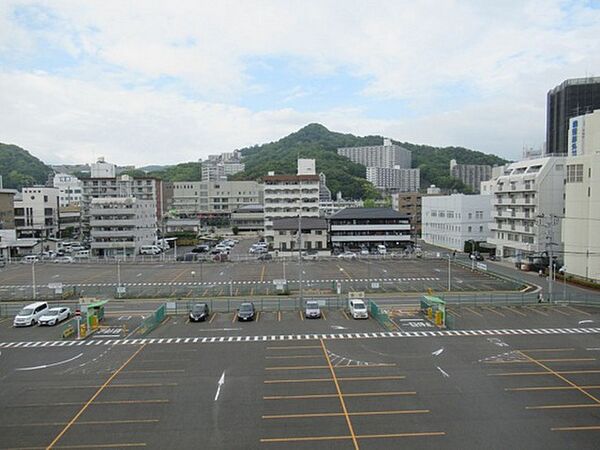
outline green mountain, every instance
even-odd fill
[[[337,155],[337,148],[376,145],[381,145],[383,136],[368,136],[362,137],[334,132],[319,124],[309,124],[298,131],[275,142],[241,149],[246,167],[245,171],[235,175],[234,179],[243,180],[255,180],[265,176],[269,170],[281,174],[296,174],[297,158],[316,158],[317,173],[324,172],[327,177],[327,185],[334,194],[340,190],[345,198],[359,198],[366,199],[379,197],[373,185],[364,179],[366,175],[366,168],[359,164],[354,163],[345,157]],[[468,192],[468,188],[459,180],[449,176],[449,164],[451,159],[456,159],[458,163],[473,164],[505,164],[505,160],[494,155],[490,155],[460,147],[449,147],[441,148],[394,141],[412,152],[412,166],[421,168],[421,186],[425,187],[435,183],[440,188],[455,189],[461,192]]]
[[[126,174],[136,177],[150,176],[162,179],[166,181],[201,181],[201,163],[197,162],[187,162],[171,166],[147,166],[151,168],[155,168],[155,170],[148,171],[142,170],[145,168],[139,168],[134,170],[126,171]]]
[[[52,169],[37,158],[33,156],[27,151],[15,145],[0,143],[0,174],[3,179],[3,188],[20,189],[24,186],[30,186],[36,184],[45,184],[49,174],[53,173]]]

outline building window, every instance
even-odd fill
[[[468,232],[471,233],[472,231],[472,226],[468,226]]]
[[[483,219],[483,211],[476,211],[476,219]]]
[[[583,164],[572,164],[567,166],[567,172],[566,183],[578,183],[583,182]]]

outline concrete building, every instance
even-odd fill
[[[17,231],[17,238],[37,238],[44,239],[57,237],[59,229],[59,190],[55,188],[39,186],[23,188],[21,194],[15,198],[14,205],[14,212],[15,228]]]
[[[435,185],[431,185],[427,188],[426,193],[429,195],[440,195],[441,193],[441,188],[435,186]]]
[[[301,218],[299,224],[299,218],[290,218],[274,219],[273,226],[274,235],[272,247],[281,255],[282,253],[298,251],[299,241],[298,234],[298,230],[301,229],[302,236],[301,241],[301,250],[315,250],[320,251],[327,250],[328,246],[328,225],[324,218]]]
[[[411,242],[411,228],[409,218],[390,208],[347,208],[335,214],[329,218],[330,228],[330,239],[332,248],[342,249],[346,248],[357,249],[363,247],[373,248],[381,244],[388,248],[405,247]]]
[[[416,239],[421,237],[422,219],[422,194],[418,192],[409,192],[405,193],[396,193],[391,195],[392,205],[392,209],[409,218],[411,229],[411,237],[416,243]]]
[[[564,265],[567,273],[582,278],[600,281],[600,235],[599,231],[600,213],[600,108],[592,113],[571,118],[568,143],[569,155],[566,160],[565,211],[562,227],[562,239],[564,247]]]
[[[490,228],[492,224],[492,204],[493,196],[487,195],[475,195],[454,194],[447,196],[427,196],[422,198],[422,238],[427,243],[447,248],[452,250],[463,251],[465,242],[471,241],[484,242],[490,237]]]
[[[69,237],[76,238],[80,236],[81,228],[81,210],[79,206],[75,205],[69,205],[71,206],[59,207],[59,238],[65,238]]]
[[[458,164],[454,159],[450,161],[450,175],[461,180],[466,185],[470,187],[473,192],[478,193],[480,192],[480,186],[481,182],[490,180],[492,176],[492,166],[488,165]]]
[[[54,175],[52,185],[59,190],[60,194],[59,199],[59,203],[61,208],[69,206],[80,206],[82,199],[82,182],[75,176],[64,173],[58,173]]]
[[[403,147],[393,144],[390,139],[385,138],[383,144],[379,146],[348,147],[344,148],[337,148],[338,155],[344,156],[357,163],[369,167],[376,167],[393,168],[397,166],[406,169],[411,168],[411,152]]]
[[[237,151],[213,155],[209,155],[208,159],[202,162],[202,181],[226,181],[228,176],[233,175],[244,170],[245,168],[245,164],[241,162],[241,153]]]
[[[361,208],[364,206],[364,202],[361,200],[345,200],[339,194],[336,199],[331,201],[325,202],[319,202],[319,213],[321,217],[329,217],[344,209],[349,208]]]
[[[17,193],[17,190],[7,189],[0,189],[0,229],[15,229],[14,203],[14,198]]]
[[[513,256],[516,260],[550,250],[548,243],[561,243],[561,228],[560,223],[553,224],[549,229],[547,221],[552,217],[560,217],[564,216],[565,157],[546,157],[512,163],[505,166],[502,175],[497,178],[493,198],[493,216],[492,235],[488,242],[496,246],[496,255],[507,258]],[[561,245],[553,247],[555,252],[561,251]]]
[[[327,187],[326,180],[326,176],[322,171],[319,175],[320,182],[319,187],[319,202],[322,203],[331,202],[332,200],[332,195],[331,190]]]
[[[306,164],[301,164],[299,159],[298,175],[275,175],[273,171],[264,177],[264,207],[265,221],[264,226],[265,236],[269,242],[273,243],[273,220],[281,218],[296,217],[301,214],[303,218],[310,217],[319,217],[319,191],[320,179],[316,172],[308,173]]]
[[[90,165],[90,178],[115,178],[117,175],[117,166],[111,163],[107,163],[103,157],[99,157],[97,162]]]
[[[420,169],[403,169],[398,166],[393,168],[379,167],[367,167],[366,174],[367,181],[371,182],[377,189],[389,192],[417,192],[420,187]]]
[[[199,182],[173,182],[173,210],[180,215],[190,215],[207,213],[228,214],[242,207],[249,205],[262,204],[263,200],[263,186],[255,181],[203,181]]]
[[[559,156],[568,154],[568,140],[569,120],[574,117],[589,113],[600,108],[600,77],[585,77],[587,78],[568,79],[548,92],[547,97],[546,149],[546,155],[551,156]]]
[[[246,205],[232,211],[230,218],[231,227],[237,227],[240,233],[249,232],[257,232],[262,233],[264,230],[264,206],[260,204],[256,204],[254,205]]]
[[[143,200],[130,196],[129,197],[95,198],[91,200],[90,209],[90,233],[92,255],[100,257],[131,256],[139,254],[139,250],[142,245],[150,245],[155,244],[157,224],[155,202],[151,200]]]

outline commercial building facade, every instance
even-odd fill
[[[570,119],[569,139],[568,141],[569,155],[566,160],[565,212],[562,224],[562,239],[564,246],[564,265],[566,273],[579,277],[600,282],[600,235],[599,230],[600,218],[600,108],[592,113]]]
[[[409,218],[390,208],[348,208],[338,212],[329,218],[330,230],[330,240],[332,248],[342,249],[346,248],[355,249],[363,247],[373,248],[380,244],[390,248],[405,247],[411,243],[411,228]]]
[[[14,214],[15,228],[17,231],[17,238],[37,238],[41,239],[58,237],[59,225],[59,189],[40,186],[31,187],[23,188],[21,194],[14,200]]]
[[[490,237],[490,230],[492,223],[492,206],[493,196],[487,195],[475,195],[453,194],[448,196],[427,196],[422,198],[422,238],[427,243],[454,250],[463,251],[465,243],[469,241],[484,242]]]
[[[273,224],[274,237],[272,245],[273,249],[281,253],[297,251],[301,244],[301,250],[315,250],[319,251],[328,249],[328,224],[324,218],[292,218],[274,219]],[[299,228],[301,231],[302,238],[300,240],[298,234]]]
[[[565,168],[565,157],[546,157],[512,163],[505,166],[503,172],[496,180],[493,197],[493,217],[492,234],[488,242],[496,246],[496,255],[507,258],[512,257],[518,260],[550,250],[549,243],[559,244],[561,240],[561,229],[560,222],[554,219],[564,216]],[[552,250],[560,252],[562,246],[558,245]]]
[[[367,167],[366,172],[367,181],[371,182],[377,189],[389,192],[417,192],[420,187],[420,169],[404,169],[397,167],[392,168],[382,167]]]
[[[17,190],[7,189],[0,189],[0,229],[15,229],[14,203],[14,198],[17,193]]]
[[[259,204],[247,205],[234,210],[231,214],[230,221],[232,228],[236,227],[239,232],[264,232],[264,206]]]
[[[600,107],[600,77],[585,77],[587,78],[568,79],[547,93],[546,155],[560,156],[568,154],[568,134],[570,118],[592,112]]]
[[[79,206],[82,200],[82,182],[75,176],[63,173],[54,174],[53,181],[53,187],[59,189],[59,207],[75,206]]]
[[[490,180],[492,176],[492,166],[488,165],[459,164],[453,159],[450,163],[450,175],[461,180],[465,185],[469,186],[474,193],[479,193],[481,183]]]
[[[203,181],[199,182],[173,182],[173,208],[176,213],[182,215],[191,215],[203,213],[228,214],[247,205],[261,204],[263,200],[263,185],[253,181]]]
[[[407,192],[403,193],[396,193],[391,195],[392,203],[392,209],[399,212],[401,215],[406,216],[409,220],[411,228],[411,233],[412,239],[416,241],[416,239],[421,237],[422,221],[422,194],[418,192]]]
[[[393,144],[391,140],[386,138],[383,143],[383,145],[377,146],[350,147],[338,148],[337,151],[338,155],[344,156],[357,163],[369,167],[377,167],[392,168],[397,167],[406,169],[411,168],[411,163],[412,157],[410,151],[400,146]]]

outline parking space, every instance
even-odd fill
[[[8,317],[0,318],[0,340],[4,341],[49,340],[60,339],[64,328],[68,325],[74,323],[74,318],[66,320],[54,326],[37,326],[37,325],[26,327],[13,327],[13,317]]]

